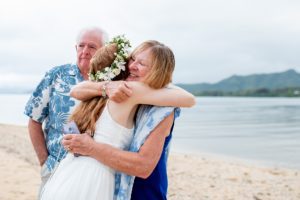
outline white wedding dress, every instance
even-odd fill
[[[42,193],[41,200],[112,200],[113,198],[115,186],[115,170],[108,167],[93,158],[85,156],[74,157],[74,154],[68,153],[65,159],[63,159],[55,171],[53,175],[46,184]],[[133,133],[133,129],[126,128],[113,120],[108,110],[108,105],[107,103],[101,115],[96,123],[96,129],[94,139],[96,141],[109,144],[120,149],[124,149],[128,147],[132,139]]]

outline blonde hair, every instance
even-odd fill
[[[171,49],[167,46],[157,41],[153,40],[149,40],[149,41],[144,42],[137,47],[131,54],[131,56],[135,56],[135,55],[147,50],[149,50],[151,56],[149,60],[151,60],[150,66],[151,66],[150,70],[147,74],[145,78],[144,83],[155,89],[163,88],[164,87],[172,81],[172,76],[175,66],[175,58],[173,53]]]
[[[93,136],[95,131],[95,125],[97,120],[101,114],[106,103],[108,99],[98,96],[88,100],[80,103],[75,109],[73,113],[70,117],[70,120],[73,120],[77,125],[81,133],[87,132]],[[106,67],[111,65],[114,60],[116,56],[115,54],[117,51],[117,44],[111,44],[101,48],[97,50],[90,62],[90,73],[95,73],[100,70]],[[128,75],[128,70],[125,70],[125,72],[123,71],[116,77],[112,80],[121,80],[125,79]]]

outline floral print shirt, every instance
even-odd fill
[[[70,96],[70,91],[73,86],[84,80],[76,64],[65,64],[67,65],[58,66],[53,68],[47,72],[32,94],[26,105],[24,113],[35,121],[43,123],[43,129],[45,136],[46,144],[49,155],[45,163],[48,169],[52,171],[56,163],[60,161],[65,154],[65,150],[62,146],[60,142],[62,138],[62,129],[64,124],[68,122],[68,119],[75,106],[79,101],[71,97]]]

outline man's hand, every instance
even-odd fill
[[[83,155],[90,155],[93,149],[93,146],[95,142],[90,136],[90,135],[85,133],[83,134],[68,134],[64,135],[62,142],[62,144],[66,150],[67,150],[73,153],[77,153]]]
[[[107,86],[106,91],[109,98],[110,99],[115,102],[118,103],[120,103],[127,100],[131,95],[132,93],[132,89],[127,85],[125,81],[111,81]]]

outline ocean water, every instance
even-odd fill
[[[27,125],[28,120],[27,116],[23,114],[25,106],[30,96],[31,95],[23,94],[0,94],[0,123],[10,124],[23,125]]]
[[[206,153],[222,155],[267,163],[274,165],[296,168],[300,169],[300,98],[267,98],[219,97],[198,97],[196,106],[188,109],[183,109],[180,117],[176,122],[174,130],[171,151],[191,153]],[[30,95],[6,95],[2,94],[0,97],[0,123],[26,125],[28,119],[23,113],[24,107]]]
[[[175,127],[175,136],[173,142],[174,149],[179,151],[202,152],[217,154],[221,154],[256,161],[261,161],[267,164],[297,168],[300,168],[300,98],[249,98],[237,97],[233,98],[219,97],[202,97],[197,99],[197,103],[195,107],[191,109],[182,109],[182,115],[178,120]]]

